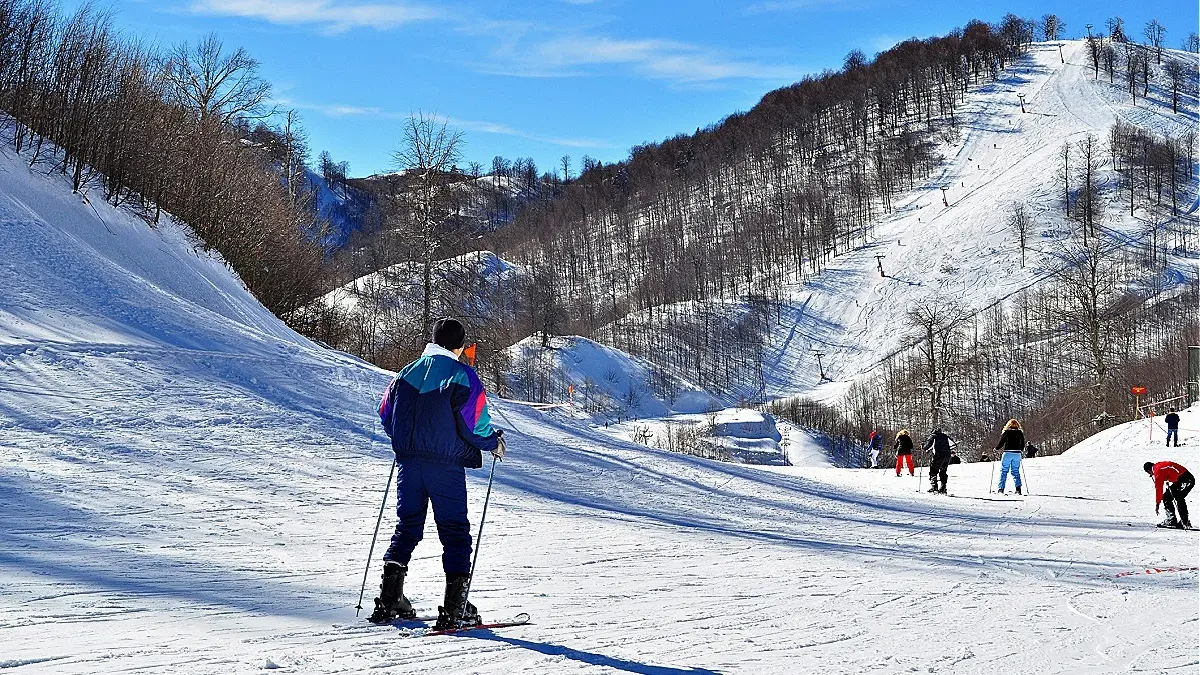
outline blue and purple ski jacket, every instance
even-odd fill
[[[379,409],[379,414],[398,461],[417,460],[474,468],[482,467],[482,453],[492,451],[497,445],[496,431],[492,426],[485,391],[474,369],[458,361],[453,353],[435,344],[428,344],[422,356],[403,368],[385,390]]]

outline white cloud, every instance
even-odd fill
[[[364,2],[324,0],[197,0],[190,5],[193,12],[204,14],[262,19],[272,23],[296,25],[317,25],[331,31],[338,32],[353,28],[368,27],[383,30],[409,23],[437,18],[441,15],[437,10],[419,5],[396,2]]]
[[[500,68],[505,74],[536,77],[576,75],[592,72],[599,66],[626,65],[642,76],[685,84],[710,83],[722,80],[740,79],[795,80],[804,73],[796,67],[767,64],[742,58],[731,58],[712,50],[678,41],[658,39],[637,39],[633,40],[590,36],[565,35],[536,43],[527,48],[508,51],[500,61]]]

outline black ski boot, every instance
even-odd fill
[[[467,593],[470,576],[463,574],[447,575],[447,580],[443,607],[439,606],[439,615],[434,630],[444,630],[469,625],[476,625],[482,622],[474,605],[467,601]]]
[[[381,586],[381,595],[375,599],[375,608],[368,620],[375,624],[386,624],[398,619],[411,620],[416,617],[416,613],[408,599],[403,595],[403,584],[407,571],[407,566],[392,562],[385,562]]]
[[[929,489],[927,492],[931,493],[935,493],[938,492],[938,486],[935,482]]]
[[[1022,495],[1022,488],[1018,485],[1015,489],[1015,494],[1018,495]]]

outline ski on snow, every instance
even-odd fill
[[[510,619],[486,623],[464,625],[460,627],[436,630],[431,628],[417,627],[412,627],[405,625],[418,622],[425,623],[435,622],[438,617],[418,617],[411,619],[400,619],[391,624],[399,626],[406,637],[421,637],[454,634],[474,630],[484,630],[504,628],[530,624],[532,619],[528,613],[521,613]]]
[[[521,613],[510,619],[497,622],[467,625],[456,628],[452,628],[439,630],[430,630],[420,633],[414,632],[412,636],[428,636],[447,635],[476,630],[486,630],[526,625],[531,623],[531,618],[529,614],[525,613]]]

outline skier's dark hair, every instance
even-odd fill
[[[1152,462],[1145,462],[1143,466],[1144,470],[1148,473],[1152,473],[1153,469],[1153,465],[1154,466]]]
[[[461,348],[465,340],[465,329],[459,321],[450,317],[441,317],[434,322],[431,333],[431,342],[451,351]]]

